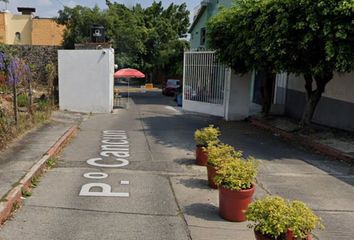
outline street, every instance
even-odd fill
[[[207,185],[205,168],[194,165],[194,153],[195,145],[193,137],[195,129],[214,124],[220,127],[223,141],[230,144],[261,161],[256,194],[255,198],[268,194],[278,194],[287,198],[303,200],[323,218],[326,230],[315,232],[315,239],[339,240],[351,240],[354,233],[354,170],[346,164],[317,155],[291,145],[268,133],[251,126],[246,122],[226,122],[218,118],[202,115],[182,112],[171,98],[165,97],[158,91],[132,93],[128,108],[115,109],[112,114],[93,114],[80,125],[80,131],[59,157],[57,166],[49,171],[41,178],[38,186],[24,204],[0,230],[0,239],[8,240],[25,239],[81,240],[96,239],[141,239],[148,240],[167,239],[172,240],[201,239],[254,239],[252,230],[247,228],[247,223],[236,223],[226,222],[218,216],[218,190],[211,190]]]

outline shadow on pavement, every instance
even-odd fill
[[[218,207],[215,206],[211,204],[203,203],[194,203],[184,208],[186,214],[187,214],[191,216],[209,221],[220,221],[224,222],[225,220],[220,217],[219,216],[218,211]]]

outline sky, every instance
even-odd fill
[[[73,7],[77,5],[81,5],[91,7],[95,6],[97,4],[101,9],[106,8],[105,0],[9,0],[9,4],[7,4],[7,9],[13,13],[17,13],[17,7],[33,7],[37,9],[35,15],[41,17],[53,17],[57,16],[57,12],[65,6]],[[166,7],[171,3],[180,4],[186,2],[189,10],[193,13],[193,9],[200,3],[200,0],[161,0]],[[140,3],[144,8],[152,4],[153,0],[116,0],[115,2],[123,3],[129,6],[135,5],[136,3]],[[3,10],[5,9],[5,3],[0,2],[0,9]],[[113,0],[110,1],[114,2]]]

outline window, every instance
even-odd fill
[[[206,28],[201,28],[200,41],[200,45],[205,45],[206,39]]]
[[[15,35],[16,42],[17,41],[21,41],[21,33],[20,32],[16,32]]]

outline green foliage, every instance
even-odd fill
[[[153,2],[151,6],[144,8],[139,4],[131,8],[128,8],[122,4],[116,2],[106,1],[108,8],[107,10],[101,10],[97,7],[92,9],[81,6],[77,6],[73,8],[65,7],[64,10],[59,11],[58,23],[66,25],[67,29],[64,35],[64,42],[63,44],[65,48],[74,48],[74,43],[88,42],[90,35],[90,25],[97,24],[103,25],[106,29],[107,39],[111,41],[117,55],[116,62],[120,68],[129,67],[137,68],[148,73],[158,73],[163,72],[166,74],[174,75],[182,73],[182,66],[184,49],[189,46],[187,41],[179,39],[188,31],[189,21],[189,12],[186,4],[177,5],[172,3],[166,8],[162,8],[162,2]]]
[[[48,99],[39,99],[38,104],[37,110],[38,109],[40,111],[44,111],[48,110],[49,106],[49,104]]]
[[[204,147],[208,146],[209,143],[216,144],[219,140],[218,138],[220,135],[221,134],[218,128],[216,128],[212,125],[208,125],[210,126],[201,129],[197,129],[194,134],[194,138],[198,146],[204,146]]]
[[[224,161],[236,158],[240,158],[242,157],[242,153],[241,151],[237,151],[231,146],[227,144],[221,143],[219,144],[209,144],[206,149],[208,153],[208,164],[214,167],[219,167]]]
[[[290,201],[289,221],[289,226],[288,228],[292,230],[295,238],[302,239],[304,239],[311,231],[317,227],[324,228],[322,224],[321,223],[321,219],[313,213],[311,209],[304,203],[300,201],[292,201],[291,203]]]
[[[49,158],[46,163],[47,167],[50,169],[54,168],[56,166],[57,160],[58,159],[53,158]]]
[[[258,166],[258,164],[254,158],[250,157],[246,160],[238,157],[227,157],[222,163],[217,171],[215,179],[216,184],[228,189],[237,191],[242,190],[249,189],[255,184]]]
[[[354,30],[352,21],[354,17],[354,2],[345,0],[323,0],[319,1],[305,0],[238,0],[233,8],[223,10],[208,23],[208,31],[211,46],[216,49],[221,60],[229,64],[238,72],[246,72],[256,68],[266,67],[278,72],[284,71],[301,74],[310,73],[315,76],[322,76],[334,72],[350,72],[354,67],[354,57],[352,53],[354,49]]]
[[[29,103],[29,100],[27,95],[26,94],[22,94],[18,96],[17,97],[17,103],[19,107],[27,107]]]
[[[247,220],[255,222],[248,227],[255,227],[255,230],[263,234],[271,237],[275,239],[285,239],[288,229],[292,230],[294,235],[295,239],[305,239],[308,234],[317,227],[322,227],[320,220],[312,211],[311,209],[306,206],[303,202],[297,201],[288,201],[278,196],[267,196],[258,200],[257,200],[250,204],[246,212]]]

